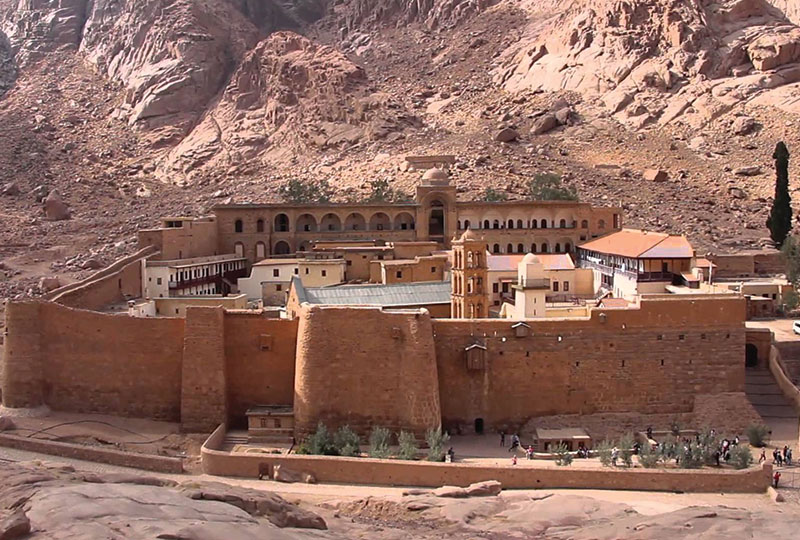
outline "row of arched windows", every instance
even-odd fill
[[[519,229],[576,228],[579,223],[575,220],[562,219],[549,221],[544,219],[532,219],[527,221],[520,219],[515,220],[513,219],[504,220],[496,219],[491,220],[487,219],[475,221],[467,220],[458,220],[457,225],[459,230],[464,230],[468,228],[477,229]],[[601,219],[597,223],[597,228],[601,230],[606,228],[605,220]],[[579,225],[583,229],[589,229],[589,224],[588,220],[582,220]]]
[[[531,253],[550,253],[550,245],[546,242],[540,244],[532,243],[528,251],[523,243],[516,244],[508,243],[504,252],[500,244],[496,243],[492,245],[492,254],[510,254],[517,253],[521,254],[530,252]],[[572,244],[568,242],[562,244],[558,242],[553,245],[552,253],[567,253],[572,251]]]
[[[354,212],[346,216],[343,223],[337,214],[331,213],[325,214],[319,222],[313,215],[308,213],[300,215],[295,222],[295,232],[357,231],[362,230],[380,231],[385,230],[415,230],[415,219],[409,212],[403,212],[399,214],[392,220],[386,213],[378,212],[371,216],[368,222],[362,214]],[[290,218],[285,214],[279,214],[274,217],[273,232],[290,232]],[[255,233],[261,233],[266,232],[266,225],[264,219],[257,219],[255,225]],[[245,228],[244,221],[237,218],[234,222],[234,233],[243,233]]]

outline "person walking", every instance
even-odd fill
[[[759,459],[759,464],[764,463],[766,460],[765,450],[763,449],[762,448],[761,453]]]
[[[611,452],[611,456],[612,466],[616,467],[617,465],[617,460],[619,456],[619,450],[616,446],[612,448]]]
[[[511,445],[508,451],[510,452],[514,452],[520,445],[520,440],[517,434],[513,434],[511,441]]]
[[[517,457],[515,453],[511,458],[512,466],[516,466],[517,464]]]
[[[505,433],[504,431],[500,431],[500,443],[501,447],[505,447]]]
[[[775,471],[774,475],[773,476],[773,486],[774,488],[778,488],[779,480],[780,480],[781,474],[779,471]]]

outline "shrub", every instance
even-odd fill
[[[293,178],[279,188],[279,194],[286,202],[293,203],[329,203],[333,197],[335,190],[325,179],[316,181],[304,180]]]
[[[351,457],[356,456],[360,453],[360,442],[357,434],[347,426],[341,426],[334,436],[334,445],[337,450],[339,455]]]
[[[737,469],[744,469],[749,467],[753,462],[753,457],[748,445],[740,444],[732,447],[730,451],[730,460],[733,466]]]
[[[747,427],[746,434],[751,445],[757,447],[764,447],[769,438],[770,432],[766,425],[754,424]]]
[[[487,202],[497,202],[506,201],[508,198],[507,192],[499,191],[489,187],[484,192],[483,200]]]
[[[641,447],[638,456],[639,463],[645,468],[655,468],[663,458],[662,454],[658,449],[654,449],[648,441],[645,441]]]
[[[596,448],[595,451],[600,460],[601,464],[606,467],[611,466],[611,457],[612,449],[614,446],[613,442],[607,440],[603,440]]]
[[[309,454],[320,455],[337,455],[338,453],[331,436],[324,423],[319,422],[316,431],[306,439],[303,445]]]
[[[555,463],[559,466],[568,466],[572,464],[574,457],[572,453],[569,450],[566,444],[562,443],[555,447],[553,452],[556,456]]]
[[[412,460],[416,458],[418,452],[418,448],[415,436],[411,433],[402,430],[398,436],[399,449],[398,456],[399,459]]]
[[[428,429],[426,436],[426,440],[429,446],[427,458],[430,461],[444,461],[445,450],[444,447],[450,438],[449,434],[442,432],[441,427],[434,429]]]
[[[710,430],[706,430],[699,435],[699,443],[703,453],[703,460],[706,465],[712,465],[716,463],[715,454],[720,448],[720,443],[716,434],[712,434]]]
[[[391,435],[390,431],[386,428],[380,427],[375,427],[371,432],[369,438],[369,446],[368,453],[369,457],[385,459],[385,458],[389,457],[389,446]]]
[[[572,186],[566,186],[562,185],[562,180],[559,175],[551,173],[537,174],[530,182],[528,186],[529,196],[530,200],[578,200],[577,190]]]
[[[630,433],[623,436],[618,442],[618,446],[622,463],[626,467],[632,467],[633,463],[633,449],[635,442],[634,437]]]
[[[688,469],[694,469],[701,468],[706,462],[705,450],[701,445],[694,441],[679,446],[679,454],[680,458],[678,463],[681,468]]]

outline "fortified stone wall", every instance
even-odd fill
[[[161,319],[135,318],[74,309],[50,302],[9,302],[6,315],[8,342],[4,358],[3,405],[10,407],[35,407],[45,404],[55,410],[152,418],[173,421],[180,420],[181,363],[184,329],[183,319]]]
[[[294,402],[295,426],[300,434],[313,431],[320,420],[330,427],[349,425],[358,432],[365,433],[374,425],[384,426],[395,432],[404,429],[423,434],[425,430],[440,425],[440,411],[431,317],[427,311],[399,312],[386,312],[377,308],[355,307],[350,308],[307,306],[300,311]]]
[[[106,306],[124,301],[128,298],[133,298],[141,296],[142,274],[142,261],[151,257],[158,251],[151,246],[142,249],[136,253],[118,260],[108,267],[101,270],[82,281],[64,286],[49,293],[45,298],[69,307],[92,310],[99,310]]]
[[[443,424],[451,428],[458,426],[470,430],[480,418],[485,426],[516,427],[531,417],[561,414],[590,414],[600,412],[691,412],[695,395],[744,391],[744,300],[739,298],[714,299],[643,299],[639,310],[594,310],[590,319],[528,320],[530,331],[526,337],[517,337],[511,321],[481,320],[435,320],[433,324],[439,377]],[[469,369],[464,348],[476,343],[485,347],[483,369]]]
[[[298,321],[269,318],[262,314],[228,311],[225,317],[225,351],[228,389],[229,423],[243,427],[246,421],[245,414],[247,408],[256,405],[292,405],[294,396],[295,356],[298,326]]]

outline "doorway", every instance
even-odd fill
[[[759,363],[758,360],[758,351],[757,347],[753,344],[746,344],[745,351],[745,366],[749,368],[757,367]]]
[[[441,237],[444,236],[445,226],[444,206],[442,202],[435,199],[431,204],[431,208],[429,222],[429,236],[437,236]]]
[[[483,434],[484,432],[484,421],[482,418],[478,418],[474,420],[474,425],[475,433],[478,434]]]

